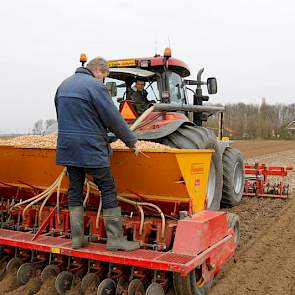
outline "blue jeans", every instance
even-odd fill
[[[70,207],[83,206],[83,190],[86,174],[91,175],[95,184],[96,184],[99,189],[101,193],[102,203],[102,208],[105,209],[118,207],[117,194],[115,185],[114,180],[111,173],[110,167],[98,168],[86,168],[71,166],[67,166],[67,170],[69,175],[70,180],[68,192],[68,206]]]

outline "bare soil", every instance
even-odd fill
[[[266,155],[271,153],[288,151],[291,150],[295,150],[295,140],[236,140],[238,141],[234,141],[232,146],[240,150],[242,153],[245,159],[253,158],[254,157]]]
[[[242,236],[241,245],[236,257],[236,263],[232,262],[225,267],[223,271],[218,277],[215,285],[210,293],[214,295],[229,294],[241,295],[248,294],[268,294],[291,295],[295,294],[295,228],[292,224],[295,218],[295,198],[294,194],[288,201],[264,199],[244,199],[243,204],[237,208],[230,210],[240,215]]]
[[[17,289],[7,293],[5,294],[9,295],[23,295],[25,294],[32,295],[37,293],[41,286],[41,280],[37,277],[30,279],[28,283],[25,285],[18,287]]]
[[[56,277],[51,277],[43,283],[40,289],[36,294],[39,295],[58,295],[55,288],[55,281]]]
[[[16,289],[20,286],[17,285],[16,276],[16,271],[14,272],[7,273],[3,279],[0,284],[1,288],[1,292],[2,294],[6,294],[11,291]]]
[[[295,228],[294,224],[295,216],[295,193],[288,200],[257,198],[244,198],[239,206],[233,208],[227,209],[227,211],[236,213],[240,216],[241,224],[241,245],[237,252],[235,259],[226,265],[216,279],[215,284],[209,293],[213,295],[234,295],[259,294],[295,295]],[[233,146],[241,150],[246,160],[250,162],[259,161],[257,162],[278,165],[293,165],[295,169],[295,141],[270,141],[257,140],[253,141],[238,141],[234,142]],[[42,294],[56,295],[54,287],[54,277],[44,283],[39,291],[28,285],[24,286],[18,287],[16,283],[15,274],[6,274],[0,283],[0,294],[8,294],[13,295],[20,294],[24,295],[29,294],[34,290],[35,294],[44,295]],[[293,171],[288,178],[288,182],[295,188],[295,174]],[[79,284],[77,287],[66,294],[79,294]]]
[[[240,216],[241,226],[241,245],[234,260],[224,267],[223,271],[219,274],[215,281],[215,285],[209,293],[213,295],[223,295],[232,294],[236,295],[257,294],[295,295],[295,228],[293,225],[295,218],[295,194],[293,193],[287,200],[258,198],[252,198],[244,197],[240,205],[227,211],[236,213]],[[239,141],[234,143],[234,146],[240,149],[248,162],[257,162],[276,165],[291,165],[295,168],[295,141]],[[293,170],[287,179],[293,189],[295,188],[295,174]]]

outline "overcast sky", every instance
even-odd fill
[[[186,0],[155,1],[117,0],[100,1],[96,0],[10,0],[1,2],[0,15],[0,79],[1,91],[0,132],[13,132],[28,131],[36,120],[41,119],[55,118],[53,99],[56,88],[61,81],[72,73],[79,64],[79,53],[86,52],[89,59],[99,55],[108,59],[117,58],[149,56],[155,54],[155,47],[160,54],[170,41],[173,56],[184,60],[190,67],[193,79],[200,67],[205,67],[205,75],[218,77],[218,94],[211,97],[211,103],[239,102],[237,101],[259,103],[264,96],[268,103],[284,102],[289,103],[295,102],[294,88],[295,72],[295,5],[293,0],[272,1],[268,0],[218,0],[214,1]]]

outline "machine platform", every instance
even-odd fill
[[[198,255],[186,255],[174,253],[172,251],[164,252],[140,249],[131,252],[121,251],[111,251],[107,250],[104,244],[98,243],[90,243],[87,247],[77,250],[71,249],[71,240],[65,238],[46,236],[47,235],[40,236],[37,240],[32,241],[34,234],[29,232],[17,232],[12,230],[0,229],[0,244],[3,245],[17,247],[34,250],[76,257],[126,265],[133,266],[143,267],[156,270],[170,271],[177,272],[184,276],[193,270],[204,261],[207,257],[219,252],[226,247],[231,247],[231,241],[232,237],[230,234],[225,237]]]

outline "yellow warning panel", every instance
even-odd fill
[[[108,61],[108,67],[112,68],[121,67],[135,67],[136,65],[136,60],[134,59],[126,59],[122,60],[114,60]]]
[[[52,247],[51,249],[51,253],[58,254],[62,253],[61,252],[61,249],[57,247]]]

